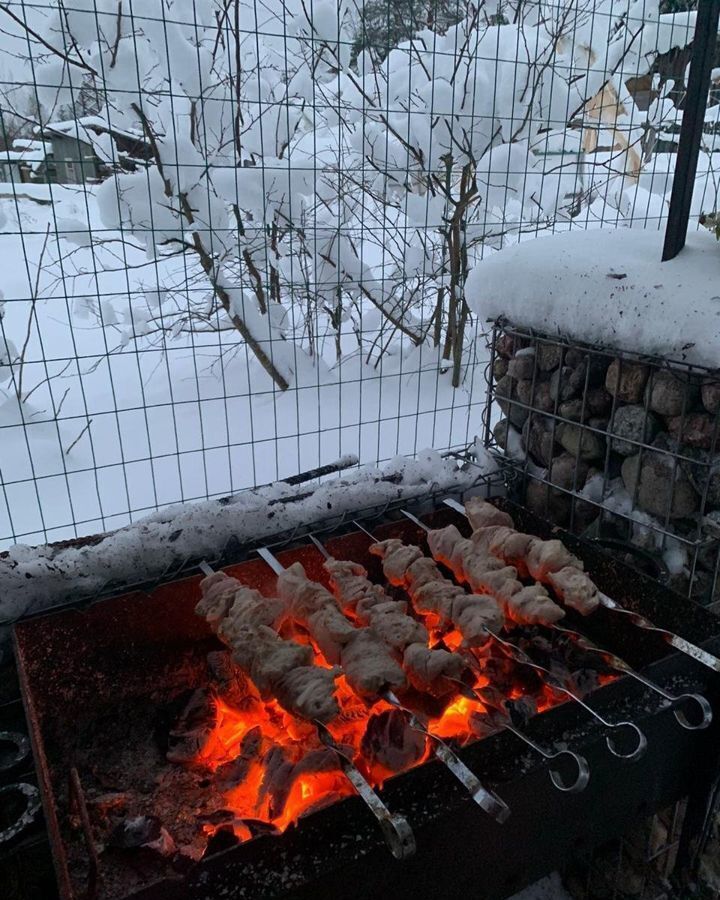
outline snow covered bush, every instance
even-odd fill
[[[664,21],[655,4],[629,0],[496,1],[459,7],[431,5],[387,53],[360,49],[358,38],[378,16],[377,4],[324,0],[205,0],[76,0],[72,6],[53,0],[51,14],[29,33],[41,101],[49,108],[71,103],[89,85],[104,104],[100,114],[115,126],[140,131],[149,149],[149,166],[108,179],[97,192],[104,223],[144,247],[149,259],[180,259],[185,275],[173,285],[155,284],[147,293],[146,309],[134,311],[133,337],[193,330],[235,330],[279,389],[290,386],[305,359],[360,352],[376,363],[400,337],[405,346],[433,345],[458,387],[463,381],[471,313],[464,294],[465,278],[484,252],[514,238],[581,219],[631,216],[640,173],[653,151],[647,134],[670,111],[663,95],[641,114],[627,89],[628,78],[649,72],[658,53],[691,40],[690,17]],[[97,311],[104,323],[115,321],[111,309]]]

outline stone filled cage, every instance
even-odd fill
[[[707,606],[720,603],[720,372],[683,362],[582,344],[537,333],[502,321],[495,323],[490,336],[490,359],[487,372],[488,401],[484,416],[484,442],[511,477],[509,485],[510,496],[556,524],[596,540],[677,591]]]

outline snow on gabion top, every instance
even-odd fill
[[[471,307],[484,319],[507,318],[513,325],[613,349],[658,356],[713,368],[720,368],[720,245],[708,231],[690,233],[686,246],[674,260],[662,263],[663,231],[618,229],[611,231],[575,231],[536,239],[505,249],[478,264],[467,281],[466,292]]]

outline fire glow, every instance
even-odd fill
[[[215,698],[215,720],[211,731],[194,764],[208,770],[223,783],[223,772],[243,756],[244,743],[254,737],[255,749],[237,783],[223,790],[226,809],[234,815],[232,830],[240,841],[249,840],[256,832],[246,823],[264,823],[269,831],[282,832],[304,815],[317,810],[353,793],[353,788],[341,769],[335,754],[321,743],[315,726],[286,712],[275,700],[262,701],[250,685],[242,709],[232,707],[219,697]],[[383,714],[402,717],[403,713],[381,699],[369,707],[356,696],[342,675],[337,682],[337,696],[341,713],[328,727],[333,738],[373,786],[380,787],[388,778],[421,764],[432,755],[432,742],[415,733],[423,748],[418,752],[410,753],[405,764],[389,769],[365,752],[368,733]],[[424,718],[430,734],[461,747],[497,730],[497,724],[493,726],[491,706],[459,694],[449,694],[437,715]],[[530,694],[519,677],[505,695],[510,701],[528,697],[533,708],[539,712],[564,701],[563,696],[544,684]],[[271,757],[287,766],[286,786],[280,798],[272,787]],[[479,696],[492,687],[489,676],[476,673],[472,686]],[[205,823],[204,830],[210,837],[220,826]],[[326,666],[327,662],[315,647],[316,665]]]

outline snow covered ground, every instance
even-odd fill
[[[557,873],[553,873],[510,898],[508,900],[572,900],[571,896],[563,887],[560,877]]]
[[[359,352],[349,353],[336,368],[299,361],[294,388],[281,395],[238,345],[233,331],[179,336],[164,344],[148,330],[148,312],[163,301],[152,288],[157,282],[173,285],[185,276],[182,260],[149,261],[144,250],[102,229],[92,189],[75,186],[18,185],[0,185],[0,257],[3,261],[4,331],[20,350],[26,338],[39,260],[43,260],[22,379],[23,394],[38,386],[21,407],[10,390],[0,400],[0,546],[56,540],[118,527],[172,502],[222,496],[316,467],[349,453],[370,464],[430,446],[441,449],[468,443],[480,431],[484,394],[484,365],[474,366],[474,375],[461,390],[454,391],[435,351],[405,345],[385,355],[379,366],[367,365]],[[376,324],[370,313],[363,320],[363,338],[371,342]],[[98,325],[98,312],[107,328]]]
[[[654,175],[644,175],[627,202],[632,214],[616,223],[637,227],[607,236],[607,253],[598,254],[597,235],[585,233],[613,221],[609,205],[572,221],[569,235],[553,238],[522,234],[522,246],[489,256],[471,272],[466,294],[477,310],[474,359],[462,389],[454,390],[435,350],[401,343],[384,354],[379,365],[365,363],[365,354],[349,345],[340,365],[330,366],[296,357],[296,384],[286,393],[278,392],[237,342],[234,331],[182,334],[163,340],[150,324],[164,305],[158,282],[170,292],[182,288],[187,275],[182,259],[150,260],[144,248],[103,228],[92,187],[0,184],[0,257],[3,261],[4,333],[20,350],[27,341],[21,388],[27,399],[20,407],[7,380],[0,377],[0,548],[15,543],[32,544],[117,528],[171,503],[222,496],[325,464],[350,453],[371,464],[431,446],[439,450],[466,444],[481,432],[485,392],[484,320],[501,312],[541,329],[558,316],[568,324],[580,307],[566,292],[574,277],[581,277],[587,299],[602,290],[624,301],[652,281],[646,305],[662,294],[667,310],[680,293],[676,283],[693,273],[696,256],[718,267],[717,244],[707,232],[691,235],[684,262],[669,263],[662,291],[653,273],[660,251],[671,179],[661,158],[654,159]],[[624,328],[594,301],[580,338],[598,337],[636,350],[639,327]],[[717,205],[715,180],[704,156],[693,203],[696,211]],[[665,341],[653,350],[689,352],[683,345],[699,339],[665,317]],[[363,349],[376,338],[379,318],[372,310],[363,312]],[[628,277],[610,280],[608,267]],[[705,290],[706,307],[718,302]],[[552,255],[546,252],[547,240],[554,240]]]

